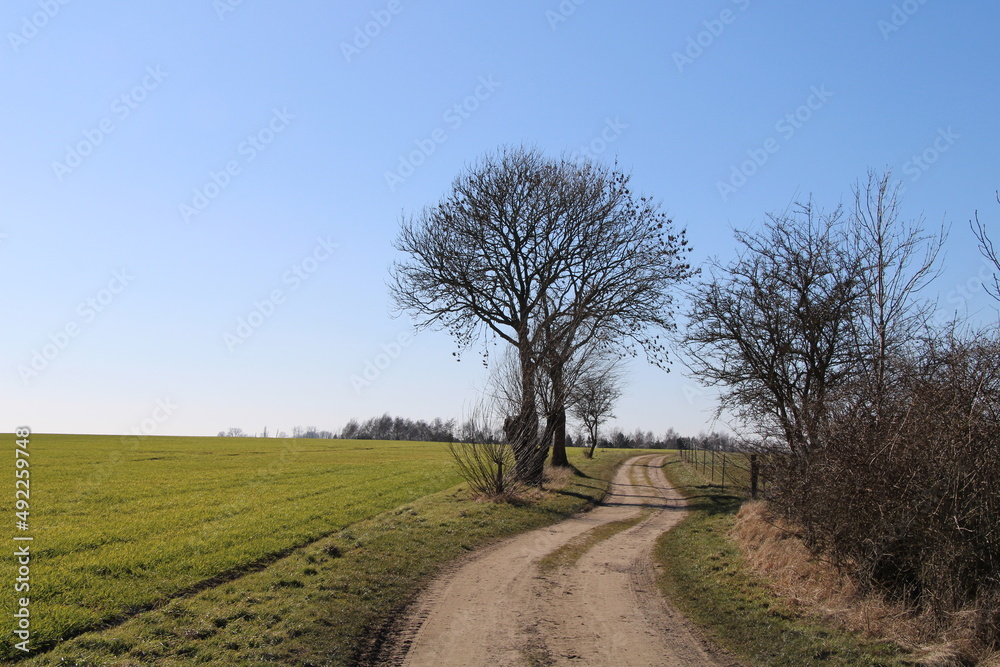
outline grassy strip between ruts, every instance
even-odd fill
[[[611,522],[597,526],[574,538],[541,559],[538,564],[540,570],[544,573],[549,573],[559,568],[571,567],[588,551],[597,544],[638,524],[650,515],[651,510],[643,510],[634,517],[627,519]],[[635,483],[634,477],[629,479],[630,483]],[[634,473],[635,467],[629,472]]]
[[[595,545],[638,524],[647,518],[652,510],[643,510],[637,516],[623,520],[611,522],[597,526],[574,538],[541,559],[538,564],[540,570],[544,573],[550,572],[558,568],[571,567],[586,553]]]
[[[566,487],[552,491],[535,503],[519,505],[485,503],[471,500],[462,487],[430,495],[359,523],[299,549],[263,570],[170,603],[107,630],[87,633],[63,643],[48,652],[22,661],[21,665],[175,665],[186,664],[243,665],[257,662],[290,665],[362,665],[373,650],[373,628],[383,627],[445,563],[470,550],[514,533],[557,522],[602,497],[619,463],[642,452],[606,450],[592,461],[573,451],[570,459],[581,473],[573,476]]]
[[[704,628],[715,642],[749,664],[775,666],[826,665],[904,665],[903,650],[889,643],[871,641],[802,615],[773,592],[769,585],[751,573],[744,564],[737,546],[728,536],[743,498],[721,492],[719,487],[711,485],[676,457],[669,457],[663,469],[671,483],[688,498],[690,513],[680,524],[659,539],[654,553],[662,569],[660,587],[685,615]]]

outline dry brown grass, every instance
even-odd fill
[[[974,665],[1000,667],[1000,652],[989,653],[971,639],[974,633],[969,621],[975,614],[956,614],[946,627],[897,603],[890,603],[874,594],[862,595],[853,581],[831,564],[814,557],[798,537],[794,528],[770,513],[766,501],[745,502],[737,516],[731,537],[740,545],[747,563],[754,572],[770,581],[778,594],[787,599],[804,613],[820,617],[873,638],[890,640],[910,651],[916,664],[932,667],[949,667],[953,665]]]
[[[574,468],[568,467],[554,467],[546,463],[544,470],[544,486],[548,487],[561,488],[569,484],[575,472]]]

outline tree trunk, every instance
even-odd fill
[[[566,449],[566,413],[564,408],[553,411],[552,418],[553,422],[552,437],[552,455],[551,462],[552,466],[569,467]]]
[[[589,458],[593,458],[598,443],[597,434],[597,427],[595,426],[591,432],[591,447],[589,453]]]
[[[566,402],[562,363],[557,363],[549,374],[553,389],[553,402],[548,419],[552,421],[552,457],[551,462],[553,466],[564,467],[569,467],[566,449]]]
[[[531,485],[540,485],[542,481],[542,472],[544,467],[544,453],[547,449],[542,449],[543,456],[539,459],[538,424],[535,399],[535,370],[529,338],[526,332],[522,332],[519,348],[521,379],[520,411],[516,418],[514,434],[511,442],[515,458],[515,476],[519,482]]]

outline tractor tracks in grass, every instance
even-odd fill
[[[685,513],[683,496],[670,486],[662,472],[665,455],[642,455],[621,465],[603,503],[551,527],[531,531],[483,550],[436,579],[407,610],[403,621],[387,642],[377,664],[410,667],[500,665],[726,666],[739,664],[703,640],[688,621],[658,592],[652,551],[656,538],[679,522]]]

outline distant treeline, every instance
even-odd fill
[[[352,419],[339,431],[322,430],[312,426],[293,428],[290,436],[284,431],[269,433],[266,427],[261,434],[250,434],[237,427],[218,432],[218,437],[280,437],[334,439],[421,441],[436,442],[467,442],[482,439],[481,427],[472,420],[461,423],[454,419],[415,420],[383,414],[363,421]],[[672,428],[660,435],[638,429],[629,434],[615,427],[599,439],[599,446],[605,448],[641,448],[702,449],[734,451],[737,447],[737,440],[728,434],[716,433],[702,433],[694,437],[681,436]],[[574,437],[567,435],[567,446],[584,445],[586,438],[581,434]]]
[[[612,429],[607,437],[600,437],[598,446],[606,448],[646,448],[669,449],[688,449],[724,451],[736,451],[738,447],[738,440],[732,435],[717,432],[703,433],[693,437],[679,435],[672,427],[662,436],[658,437],[651,431],[644,432],[638,429],[629,435],[618,429]]]

